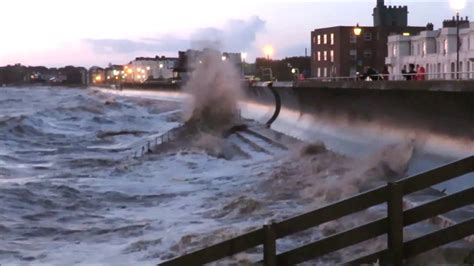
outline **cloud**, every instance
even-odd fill
[[[248,49],[253,43],[256,40],[257,34],[265,29],[265,21],[256,15],[246,21],[242,20],[229,20],[223,29],[220,29],[212,27],[200,29],[191,35],[191,44],[192,48],[202,49],[203,48],[219,48],[231,51],[243,51]]]
[[[137,40],[127,39],[89,39],[83,40],[92,47],[93,51],[100,54],[134,54],[139,52],[162,53],[177,52],[178,50],[210,48],[223,49],[227,51],[242,51],[248,49],[256,39],[258,33],[265,29],[265,21],[257,16],[253,16],[247,20],[229,20],[222,29],[211,27],[198,29],[194,32],[190,34],[189,39],[178,37],[172,34],[164,35],[154,38],[142,38]]]
[[[139,40],[121,39],[85,39],[86,43],[90,44],[95,52],[100,53],[111,53],[128,54],[138,52],[163,52],[176,51],[180,49],[184,49],[189,45],[189,41],[182,39],[177,38],[173,36],[165,36],[161,38],[144,38]]]

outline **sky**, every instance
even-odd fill
[[[377,1],[281,1],[259,0],[221,1],[199,0],[191,1],[177,0],[171,1],[151,0],[1,0],[0,9],[0,65],[14,64],[55,66],[78,65],[89,67],[93,65],[105,66],[109,63],[124,64],[139,56],[150,56],[161,55],[177,57],[178,51],[212,45],[223,51],[234,52],[247,52],[250,60],[263,55],[262,49],[266,45],[272,45],[275,51],[274,58],[305,55],[305,48],[310,49],[310,32],[316,28],[344,25],[351,26],[358,23],[362,26],[373,26],[372,11]],[[440,28],[443,20],[452,17],[456,12],[450,7],[449,0],[427,1],[419,1],[385,0],[386,4],[397,5],[409,5],[409,24],[413,26],[424,26],[429,22],[433,22],[436,28]],[[462,16],[474,17],[474,0],[470,0],[461,12]]]

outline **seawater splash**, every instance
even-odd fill
[[[183,89],[191,95],[190,102],[187,103],[187,107],[184,114],[188,126],[195,127],[202,131],[214,132],[218,134],[223,132],[233,126],[238,116],[238,100],[242,97],[241,79],[239,73],[233,63],[228,60],[222,60],[220,53],[206,48],[196,62],[191,63],[191,68],[195,69],[190,79]]]

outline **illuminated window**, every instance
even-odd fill
[[[325,77],[329,76],[327,74],[327,69],[325,66],[324,71],[324,77]]]
[[[330,61],[333,62],[334,62],[334,50],[331,50],[330,53]]]
[[[327,34],[324,34],[324,44],[327,44]]]
[[[327,61],[328,59],[327,55],[327,51],[324,51],[324,61]]]
[[[331,45],[334,45],[335,41],[334,40],[334,35],[332,32],[330,35],[331,43]]]
[[[317,35],[317,43],[320,44],[321,44],[321,35]]]
[[[319,50],[317,53],[317,61],[321,61],[321,53]]]
[[[321,77],[321,69],[319,66],[317,69],[317,77]]]

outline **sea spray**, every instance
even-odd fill
[[[236,68],[230,60],[222,60],[220,53],[209,49],[205,49],[199,58],[194,62],[190,63],[190,67],[194,70],[189,81],[188,81],[183,89],[191,95],[184,112],[186,123],[189,127],[193,127],[205,132],[216,134],[222,134],[233,126],[238,116],[238,101],[242,95],[241,80],[239,73]]]

